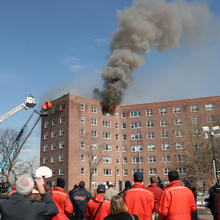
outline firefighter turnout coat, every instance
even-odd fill
[[[177,180],[170,182],[170,183],[164,190],[161,197],[159,205],[158,212],[160,219],[162,220],[166,219],[167,220],[191,220],[191,212],[196,211],[196,205],[194,197],[192,191],[186,187],[181,184],[179,180]]]
[[[154,211],[154,196],[152,192],[151,192],[144,186],[139,182],[135,182],[130,189],[126,190],[124,194],[124,200],[128,208],[128,212],[131,214],[133,214],[137,215],[139,220],[151,220],[152,218],[152,214]]]

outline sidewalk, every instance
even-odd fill
[[[209,209],[205,208],[206,209],[199,209],[197,210],[198,216],[198,220],[213,220],[213,217]]]

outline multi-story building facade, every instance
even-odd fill
[[[83,179],[89,186],[89,182],[94,189],[100,183],[108,184],[115,183],[118,189],[125,180],[132,180],[134,171],[141,170],[144,174],[145,182],[148,183],[151,176],[157,176],[166,181],[169,169],[173,168],[178,170],[181,175],[185,175],[187,169],[184,162],[185,154],[195,154],[195,150],[190,152],[190,148],[201,149],[203,145],[207,142],[202,134],[202,126],[214,126],[220,122],[220,96],[151,103],[131,105],[123,105],[117,106],[113,115],[103,115],[101,106],[99,101],[78,96],[71,94],[67,94],[51,102],[53,106],[47,117],[42,119],[41,136],[41,145],[40,164],[51,168],[53,172],[52,180],[55,182],[56,178],[63,177],[66,181],[68,190],[69,189]],[[207,159],[212,163],[211,158]]]

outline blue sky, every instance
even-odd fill
[[[31,93],[35,96],[38,104],[47,99],[52,99],[66,92],[72,92],[84,96],[91,97],[93,88],[102,86],[101,74],[103,66],[106,64],[109,53],[109,45],[111,38],[118,26],[117,11],[131,6],[132,0],[113,0],[109,1],[99,0],[82,0],[78,1],[64,0],[40,0],[36,1],[30,0],[22,0],[16,1],[9,0],[0,2],[0,74],[1,78],[0,85],[0,115],[4,114],[24,101],[25,97]],[[145,56],[146,62],[144,66],[134,72],[133,76],[134,80],[127,91],[123,102],[128,104],[166,100],[200,97],[220,95],[220,61],[219,21],[220,11],[220,1],[216,0],[197,1],[206,2],[214,18],[214,28],[210,28],[210,37],[207,42],[190,46],[182,45],[169,51],[161,53],[154,50]],[[19,129],[32,111],[22,111],[0,124],[0,128],[9,127]],[[35,150],[39,151],[40,128],[38,127],[28,141],[27,146],[32,146]]]

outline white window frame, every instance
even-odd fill
[[[123,164],[127,164],[128,162],[128,158],[127,157],[123,157]]]
[[[133,133],[135,134],[131,134],[131,140],[142,140],[142,134],[140,133]]]
[[[181,150],[184,149],[184,143],[182,142],[177,142],[176,144],[176,148],[177,150]]]
[[[59,176],[64,176],[64,168],[59,168]]]
[[[136,157],[132,157],[132,164],[140,164],[144,162],[144,158],[142,156],[138,157],[140,156],[134,156]]]
[[[181,130],[175,130],[175,137],[180,138],[182,138],[184,135],[183,131]]]
[[[168,131],[167,130],[163,130],[161,133],[161,138],[168,138],[169,136]]]
[[[60,124],[63,124],[65,121],[65,116],[63,115],[61,116],[60,117]]]
[[[92,107],[91,105],[91,112],[94,113],[98,113],[98,111],[97,107],[93,105]]]
[[[93,137],[97,137],[98,135],[97,136],[97,131],[95,130],[91,130],[91,136]]]
[[[123,176],[128,176],[128,169],[123,169]]]
[[[51,138],[55,138],[56,136],[56,130],[52,130],[54,131],[51,131]]]
[[[135,111],[131,111],[130,114],[130,118],[141,117],[141,111],[137,110]]]
[[[146,121],[146,127],[149,128],[154,127],[154,120],[150,120]]]
[[[160,108],[159,111],[159,115],[166,115],[167,113],[167,108],[163,107],[164,108]]]
[[[112,148],[110,144],[103,144],[103,151],[112,151]]]
[[[48,144],[45,144],[43,148],[43,152],[48,152],[49,151],[49,147]]]
[[[169,150],[170,148],[170,144],[166,143],[164,143],[160,146],[162,146],[162,151]]]
[[[141,128],[141,122],[140,121],[138,122],[131,122],[130,125],[131,129],[134,129]]]
[[[92,176],[97,176],[98,174],[98,168],[96,167],[97,168],[92,168]]]
[[[64,128],[61,128],[59,131],[59,135],[60,137],[64,136],[65,133]]]
[[[81,167],[80,174],[81,172],[81,176],[84,176],[85,174],[85,168]]]
[[[153,116],[153,110],[151,109],[146,109],[146,116]]]
[[[148,151],[150,151],[151,152],[156,150],[156,145],[154,144],[148,144]]]
[[[171,162],[171,158],[170,155],[163,155],[162,158],[162,162]]]
[[[163,171],[164,175],[168,175],[168,174],[170,170],[170,168],[164,168]]]
[[[91,125],[95,125],[96,127],[97,123],[97,119],[95,118],[91,118]]]
[[[181,176],[182,175],[186,174],[186,169],[184,168],[178,168],[178,172]]]
[[[155,168],[149,168],[149,174],[150,176],[154,176],[157,175],[157,169]]]
[[[160,126],[163,127],[168,126],[168,124],[167,120],[163,120],[165,119],[161,120],[160,121]]]
[[[106,164],[111,164],[112,162],[112,158],[108,156],[104,156],[103,159],[103,163]]]
[[[153,132],[147,132],[147,139],[155,139],[155,133]]]
[[[200,122],[200,117],[198,116],[196,117],[192,117],[192,124],[199,124]]]
[[[208,103],[210,104],[205,104],[205,109],[206,111],[210,111],[214,110],[214,104],[212,103]]]
[[[51,146],[51,151],[57,150],[56,149],[56,143],[52,143]]]
[[[156,155],[151,155],[149,156],[148,157],[148,163],[156,163]]]
[[[132,145],[131,147],[131,151],[134,152],[142,152],[143,150],[143,146],[141,145]]]
[[[193,112],[199,112],[199,105],[195,104],[190,106],[190,111]]]
[[[111,121],[103,120],[103,127],[111,128]]]
[[[174,125],[177,126],[183,125],[182,119],[180,118],[175,118],[174,121]]]
[[[63,163],[64,161],[64,154],[59,154],[59,163]]]
[[[55,163],[55,155],[51,155],[51,163]]]
[[[112,176],[112,169],[108,168],[104,168],[103,171],[103,176]]]
[[[64,149],[65,145],[65,142],[64,141],[60,141],[59,144],[59,149]]]
[[[173,108],[173,112],[174,114],[178,114],[181,113],[181,107],[179,106],[174,106]]]

